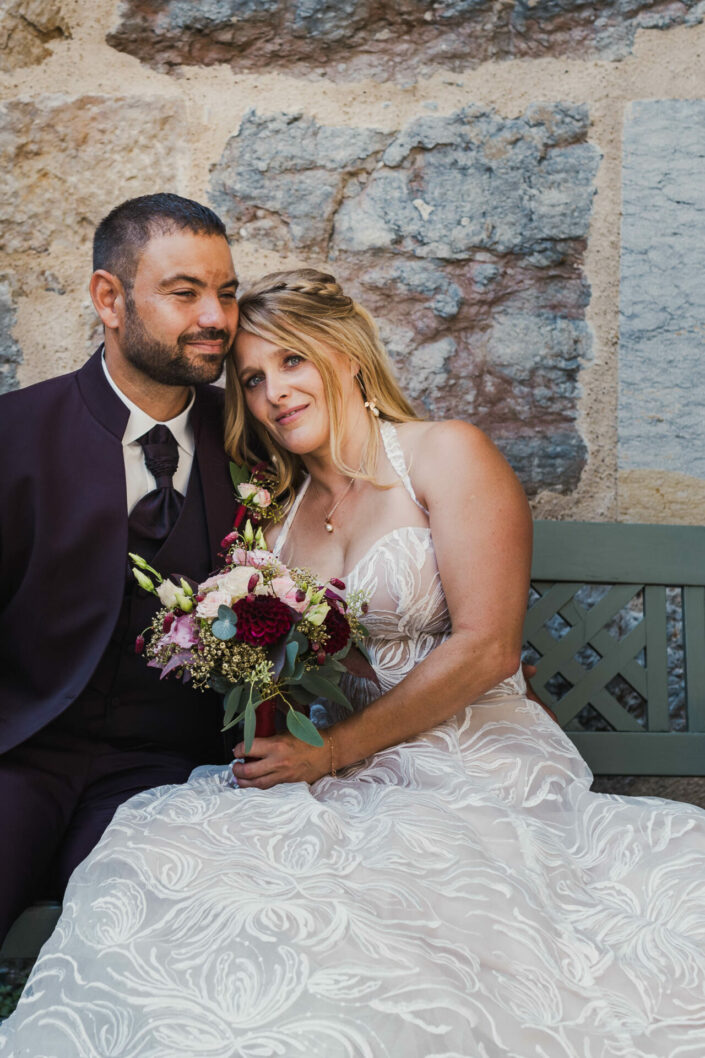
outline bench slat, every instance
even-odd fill
[[[704,771],[705,751],[705,733],[657,732],[628,733],[580,732],[566,731],[594,773],[614,775],[636,774],[653,775],[702,775]]]
[[[683,591],[683,635],[684,639],[688,726],[691,731],[705,732],[705,587],[685,587]]]
[[[670,727],[668,703],[668,664],[667,647],[666,588],[661,585],[653,585],[645,587],[644,598],[644,618],[646,625],[646,667],[648,694],[647,707],[647,726],[649,731],[668,731]]]
[[[535,580],[556,581],[580,581],[584,583],[625,583],[636,582],[670,585],[702,585],[705,568],[705,526],[637,525],[573,522],[536,522],[532,576]]]

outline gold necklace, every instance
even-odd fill
[[[351,478],[347,486],[340,497],[327,514],[324,511],[324,524],[325,530],[329,533],[334,533],[334,527],[331,521],[332,516],[342,503],[351,489],[356,479],[355,478]]]

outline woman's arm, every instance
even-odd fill
[[[452,624],[452,634],[395,687],[365,709],[332,726],[334,767],[345,767],[391,745],[397,744],[442,722],[514,672],[519,666],[523,622],[527,604],[531,551],[531,520],[527,502],[515,475],[495,446],[477,429],[461,422],[434,423],[414,433],[411,463],[414,489],[429,513],[434,547]],[[302,743],[287,734],[266,740],[255,740],[251,753],[261,759],[233,766],[240,785],[267,788],[279,782],[313,781],[330,771],[331,757],[330,743],[318,749]]]

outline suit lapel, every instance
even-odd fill
[[[203,492],[212,565],[214,569],[220,565],[221,541],[232,527],[236,506],[235,495],[228,468],[229,461],[224,449],[222,405],[218,391],[197,387],[192,417],[194,435]]]

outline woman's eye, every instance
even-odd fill
[[[244,389],[253,389],[260,383],[262,379],[262,375],[253,375],[248,378],[244,383]]]
[[[298,354],[291,354],[286,357],[286,364],[290,366],[298,366],[300,363],[304,362],[304,358]]]

